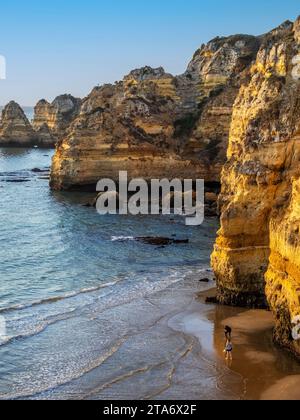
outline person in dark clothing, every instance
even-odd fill
[[[225,335],[226,341],[229,337],[231,339],[232,332],[232,328],[228,326],[225,326],[224,333],[225,331]]]

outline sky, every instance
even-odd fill
[[[1,3],[0,14],[0,55],[5,57],[7,69],[7,80],[0,80],[0,105],[4,105],[13,99],[24,106],[33,106],[41,97],[51,101],[59,94],[68,93],[80,97],[86,96],[95,85],[106,83],[112,83],[121,79],[133,69],[148,65],[154,67],[163,66],[168,73],[179,74],[184,71],[194,52],[204,43],[217,36],[223,36],[238,33],[261,34],[270,30],[286,20],[295,20],[300,13],[300,0],[253,0],[245,2],[238,0],[65,0],[12,0]]]

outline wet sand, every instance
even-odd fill
[[[291,356],[274,344],[272,338],[272,333],[274,325],[273,317],[270,312],[262,310],[247,310],[240,308],[236,308],[213,305],[208,305],[212,308],[204,310],[205,316],[214,326],[213,341],[213,353],[217,358],[224,360],[224,340],[223,329],[226,324],[233,328],[233,341],[234,349],[232,362],[224,362],[230,371],[235,373],[241,376],[243,383],[243,388],[240,392],[240,398],[250,400],[300,400],[300,364]],[[214,295],[215,290],[210,290],[199,295],[200,304],[203,310],[203,304],[205,297]]]

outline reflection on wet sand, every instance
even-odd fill
[[[228,366],[232,371],[242,376],[244,387],[242,398],[249,399],[300,399],[300,366],[298,362],[284,351],[275,346],[272,339],[273,327],[273,320],[272,315],[269,311],[255,310],[248,310],[215,305],[213,311],[208,312],[208,316],[210,320],[214,325],[214,347],[217,355],[220,359],[224,357],[224,326],[229,325],[233,330],[232,338],[234,347],[233,360]]]

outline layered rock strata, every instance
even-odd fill
[[[37,140],[36,134],[33,129],[22,108],[21,108],[16,102],[12,101],[4,107],[1,118],[0,123],[0,146],[30,146],[36,144]]]
[[[44,100],[39,101],[35,108],[34,117],[32,124],[30,123],[23,110],[16,102],[12,101],[2,110],[2,117],[0,121],[0,145],[4,146],[36,146],[48,148],[55,147],[56,143],[65,137],[70,125],[80,112],[81,100],[70,95],[61,95],[54,100],[51,104]]]
[[[220,200],[221,214],[221,227],[212,258],[212,262],[218,282],[218,298],[222,303],[252,306],[263,306],[268,303],[275,316],[276,324],[275,339],[281,344],[300,356],[300,345],[297,339],[295,325],[300,314],[300,131],[300,18],[295,23],[287,22],[263,37],[255,62],[248,71],[248,82],[242,86],[234,105],[229,139],[228,158],[223,170],[222,179],[222,192]]]
[[[244,73],[256,55],[260,42],[258,38],[240,35],[226,38],[217,38],[199,49],[183,75],[175,77],[165,72],[162,68],[154,69],[147,67],[133,71],[120,82],[95,88],[82,103],[80,113],[71,125],[67,135],[58,145],[53,161],[51,177],[51,185],[53,189],[68,189],[94,186],[99,179],[108,177],[118,181],[120,170],[126,170],[130,178],[142,177],[147,180],[154,178],[203,178],[212,185],[219,182],[221,168],[225,160],[233,104],[242,82]]]
[[[50,142],[54,145],[60,140],[64,138],[70,125],[79,114],[81,103],[81,99],[68,95],[59,96],[51,103],[43,99],[36,104],[34,112],[33,127],[42,142]]]

